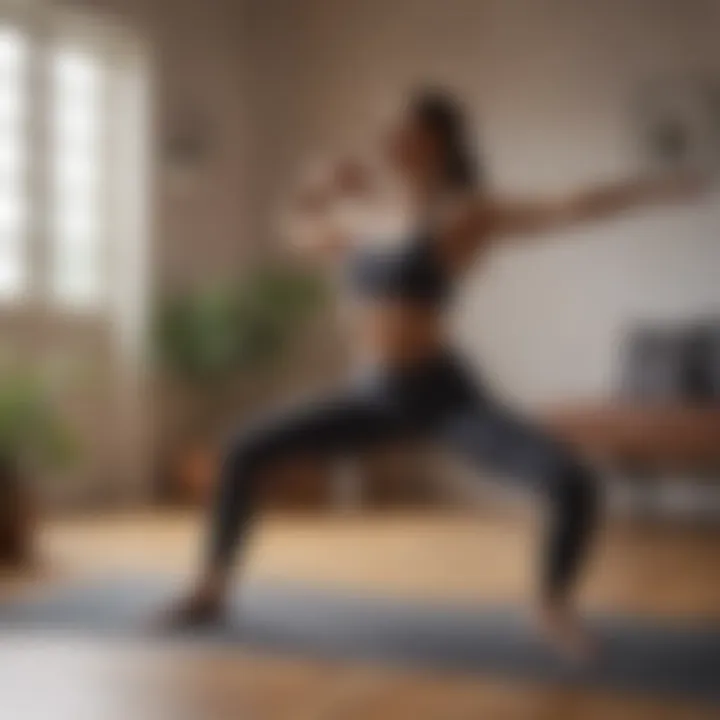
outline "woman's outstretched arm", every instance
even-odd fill
[[[526,239],[569,228],[580,224],[612,218],[632,210],[646,206],[656,206],[685,201],[697,196],[710,185],[702,175],[678,174],[633,179],[622,182],[602,185],[552,198],[528,199],[483,199],[469,207],[448,230],[446,243],[449,254],[457,261],[466,263],[480,245],[508,239]]]
[[[655,206],[684,201],[695,197],[708,185],[702,176],[688,174],[674,174],[660,176],[639,178],[616,183],[601,185],[554,199],[531,201],[508,201],[499,203],[494,209],[492,230],[499,237],[539,234],[583,223],[612,218],[626,212],[646,206]]]

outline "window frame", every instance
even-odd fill
[[[153,222],[151,213],[154,179],[150,150],[152,144],[153,112],[150,101],[152,86],[150,52],[144,38],[112,17],[78,9],[61,8],[39,0],[0,0],[0,24],[18,29],[26,39],[28,48],[26,83],[27,104],[24,142],[27,148],[24,188],[27,201],[27,221],[25,227],[25,283],[20,292],[10,297],[0,297],[0,318],[31,315],[60,317],[84,324],[112,316],[137,329],[139,316],[147,306],[152,249],[150,239]],[[75,305],[58,299],[54,294],[52,213],[54,209],[52,127],[52,54],[62,47],[73,47],[101,58],[106,82],[102,100],[101,159],[105,161],[98,208],[102,234],[97,245],[102,256],[99,282],[106,290],[96,303]],[[116,107],[134,83],[132,121],[138,133],[134,146],[128,148]],[[129,224],[134,241],[132,249],[123,248],[115,221],[124,218],[120,224],[127,230]],[[117,201],[118,183],[123,184],[133,198]],[[126,303],[122,300],[125,282],[129,284],[136,296]],[[118,149],[118,140],[133,156],[130,162]],[[115,163],[121,169],[117,178]],[[134,219],[128,222],[128,211]]]

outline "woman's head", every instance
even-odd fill
[[[463,106],[451,95],[440,90],[424,89],[412,94],[388,138],[386,149],[388,160],[399,173],[411,181],[441,191],[466,191],[475,189],[481,181],[475,144],[472,140]]]

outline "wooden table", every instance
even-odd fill
[[[647,469],[691,471],[720,468],[720,405],[714,406],[651,405],[643,406],[618,403],[580,403],[554,408],[545,414],[546,422],[558,435],[587,453],[616,464]]]

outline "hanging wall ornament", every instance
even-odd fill
[[[644,159],[654,170],[702,169],[717,168],[720,157],[720,85],[709,81],[700,75],[657,79],[645,84],[638,94],[636,106],[639,123],[640,147]]]
[[[171,115],[168,122],[169,128],[163,144],[163,161],[172,189],[188,190],[195,186],[211,153],[210,127],[206,117],[197,104],[187,102],[179,106]]]

